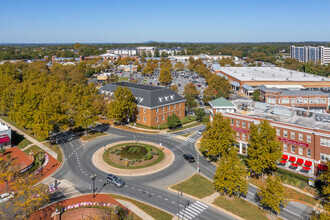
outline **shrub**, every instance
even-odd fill
[[[149,154],[154,155],[158,155],[158,152],[152,151],[150,152],[149,153]]]
[[[130,147],[129,148],[127,151],[131,153],[135,153],[140,152],[140,147],[134,146]]]
[[[129,162],[130,165],[134,165],[136,161],[134,160],[133,160]]]
[[[153,155],[152,155],[149,153],[145,155],[144,160],[149,160],[153,158]]]
[[[113,154],[115,153],[115,152],[114,150],[109,153]]]
[[[285,174],[292,177],[300,180],[305,182],[309,182],[308,181],[309,178],[305,176],[295,173],[278,168],[277,171],[278,173],[283,175]]]
[[[124,159],[123,158],[119,158],[120,161]]]
[[[150,146],[146,146],[145,148],[147,151],[148,152],[152,151],[152,147]]]
[[[139,158],[138,162],[142,162],[141,158],[140,160]]]
[[[115,154],[117,156],[119,156],[121,153],[121,151],[116,151]]]

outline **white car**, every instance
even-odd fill
[[[0,203],[3,203],[8,201],[8,200],[14,196],[14,192],[11,191],[10,193],[5,193],[1,195],[0,196]]]

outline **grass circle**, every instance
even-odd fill
[[[152,166],[159,163],[160,162],[164,159],[164,152],[158,148],[154,146],[146,144],[140,143],[123,143],[111,147],[106,150],[103,154],[102,157],[104,162],[109,165],[117,168],[124,169],[140,169]],[[128,165],[130,166],[120,164],[115,161],[110,159],[110,155],[116,155],[115,151],[117,151],[120,150],[120,154],[117,155],[121,157],[122,158],[127,158],[128,161],[133,160],[139,160],[144,161],[144,164],[140,165],[137,162],[133,165]],[[152,156],[157,159],[154,159],[145,161],[144,159],[145,155],[151,154],[150,153],[150,151],[157,153],[157,156]],[[135,152],[134,158],[130,159],[127,157],[131,157],[132,151]],[[136,155],[142,155],[143,153],[142,159],[138,159]],[[137,150],[136,146],[140,147],[142,147]],[[144,150],[147,152],[144,154]],[[123,157],[122,155],[123,152]]]
[[[120,155],[122,158],[126,158],[130,160],[135,159],[141,159],[147,154],[147,150],[142,146],[136,145],[132,144],[134,145],[128,145],[122,149]]]

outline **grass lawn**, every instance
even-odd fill
[[[118,80],[119,82],[124,81],[128,81],[129,77],[118,77]]]
[[[11,119],[7,116],[1,116],[2,119],[8,123],[14,126],[27,134],[35,139],[40,142],[45,141],[45,139],[38,138],[38,137],[33,134],[32,130],[29,130],[24,128],[20,126],[15,122],[10,120]]]
[[[204,122],[195,122],[193,123],[192,123],[188,125],[182,127],[171,131],[171,132],[175,132],[189,128],[194,127],[200,125],[204,124],[202,123]]]
[[[150,206],[146,204],[129,198],[117,195],[111,194],[110,195],[110,196],[116,199],[119,199],[128,201],[132,203],[139,208],[150,215],[152,217],[158,220],[170,220],[174,217],[172,215],[168,213],[154,207]]]
[[[213,186],[213,183],[201,175],[196,174],[191,177],[183,182],[182,182],[171,187],[172,189],[177,190],[182,189],[182,192],[194,196],[198,198],[203,198],[207,196],[209,196],[216,192],[216,191]]]
[[[148,146],[152,148],[154,152],[155,151],[158,152],[158,158],[155,160],[149,163],[139,166],[126,166],[115,163],[114,162],[110,160],[109,156],[110,152],[117,148],[121,146],[132,145],[131,143],[122,143],[124,144],[117,145],[110,148],[105,151],[102,156],[105,163],[109,164],[111,166],[116,167],[122,169],[139,169],[149,167],[154,165],[158,163],[163,160],[164,156],[164,152],[155,147],[150,145],[144,144],[135,144],[137,145],[144,146],[144,147]]]
[[[100,136],[107,135],[107,133],[95,132],[91,132],[89,133],[85,136],[86,135],[82,135],[81,138],[83,141],[86,141]]]
[[[181,122],[182,124],[186,124],[196,120],[198,118],[195,116],[187,116],[183,118],[182,117]]]
[[[224,196],[218,196],[220,197],[216,198],[213,204],[226,210],[243,218],[249,220],[265,220],[269,219],[266,216],[267,212],[241,198],[231,197],[233,198],[227,198]]]
[[[182,135],[180,136],[187,137],[193,134],[193,132],[192,132],[185,134]]]
[[[307,203],[315,206],[320,203],[319,202],[319,201],[314,199],[314,198],[307,195],[301,193],[295,190],[290,188],[284,187],[285,189],[285,193],[287,194],[287,198],[290,199],[294,199],[303,201]],[[266,179],[260,179],[262,178],[257,179],[253,178],[250,178],[249,181],[253,184],[259,187],[264,186],[266,186]]]
[[[62,158],[62,154],[60,148],[60,146],[58,145],[50,145],[50,143],[48,142],[43,142],[44,145],[48,147],[56,153],[57,153],[57,158],[54,159],[56,159],[61,163],[63,159]]]
[[[32,144],[32,142],[28,141],[30,140],[24,139],[16,146],[20,149],[23,149],[30,144]]]
[[[42,149],[36,145],[34,145],[32,146],[27,149],[23,151],[26,155],[29,155],[30,151],[34,152],[34,154],[36,154],[40,152],[44,152],[43,149]]]

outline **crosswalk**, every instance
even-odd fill
[[[165,133],[161,134],[161,135],[169,137],[173,137],[173,138],[177,136],[176,134],[168,133]]]
[[[194,218],[208,208],[208,206],[202,202],[196,201],[191,205],[187,207],[178,213],[177,216],[178,216],[183,219],[188,220],[194,219]]]
[[[188,142],[193,143],[197,141],[198,138],[189,138],[184,141]]]

